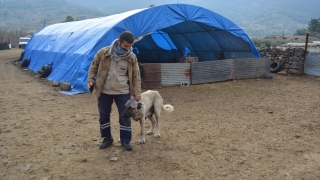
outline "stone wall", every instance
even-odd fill
[[[279,61],[282,65],[282,71],[278,72],[278,74],[286,75],[289,74],[295,75],[299,75],[303,74],[304,64],[304,49],[302,48],[295,48],[287,47],[289,48],[279,47],[268,47],[264,48],[258,48],[261,57],[269,57],[273,63],[273,61]]]

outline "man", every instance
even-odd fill
[[[121,145],[127,150],[132,150],[132,144],[130,143],[132,136],[131,123],[130,118],[121,118],[120,114],[124,110],[126,101],[132,96],[138,101],[141,99],[141,81],[139,68],[137,59],[135,55],[132,51],[132,46],[135,38],[131,32],[125,31],[119,35],[118,39],[114,40],[111,45],[100,49],[95,56],[90,66],[88,74],[88,87],[90,90],[94,86],[93,94],[98,100],[99,117],[101,137],[105,138],[98,148],[104,149],[111,145],[113,141],[111,133],[110,118],[112,104],[114,100],[118,108],[120,128],[120,137]]]

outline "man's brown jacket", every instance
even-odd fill
[[[111,59],[110,55],[110,46],[102,48],[98,51],[93,60],[90,66],[88,74],[88,82],[94,82],[94,86],[93,95],[97,98],[99,98],[103,90],[105,81],[106,82],[107,77]],[[129,87],[130,95],[132,96],[141,94],[141,80],[139,68],[137,59],[134,53],[132,53],[133,55],[125,59],[128,61],[128,65],[127,69],[129,81]]]

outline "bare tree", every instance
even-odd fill
[[[20,36],[23,37],[27,36],[28,28],[25,26],[20,26],[19,33]]]
[[[21,25],[20,29],[10,30],[10,31],[0,27],[0,44],[7,43],[12,45],[12,47],[16,47],[18,46],[18,42],[20,37],[28,37],[33,35],[33,33],[28,33],[28,29],[26,27],[22,26]]]

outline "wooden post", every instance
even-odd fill
[[[307,52],[308,42],[309,33],[307,31],[305,45],[304,54],[303,63],[302,70],[302,74],[304,74],[304,65]]]

